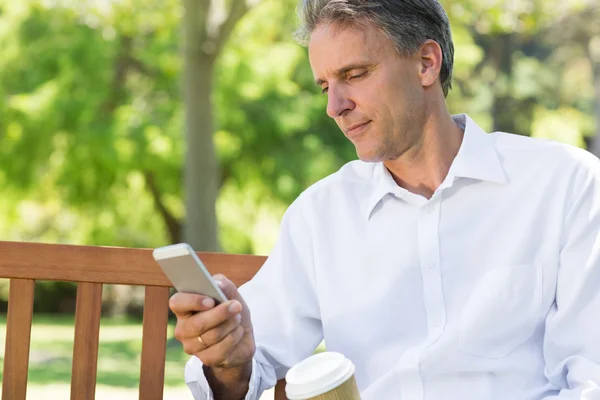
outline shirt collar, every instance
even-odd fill
[[[496,150],[494,138],[489,135],[466,114],[453,115],[454,122],[464,131],[464,137],[458,152],[451,166],[445,181],[451,185],[455,178],[467,178],[501,184],[507,184],[507,179],[501,161]],[[396,183],[384,164],[380,162],[375,166],[373,175],[374,187],[365,204],[365,213],[368,219],[373,210],[386,194],[398,194],[402,189]]]
[[[454,177],[459,177],[468,178],[502,184],[507,184],[507,179],[502,164],[495,147],[495,138],[487,133],[480,127],[466,114],[453,116],[454,121],[460,128],[464,130],[464,137],[460,149],[451,166],[449,173],[452,173]]]

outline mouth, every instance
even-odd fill
[[[369,121],[362,123],[353,125],[349,127],[344,130],[348,138],[351,138],[359,134],[366,129],[366,128],[371,121],[369,119]]]

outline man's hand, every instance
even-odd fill
[[[186,293],[177,293],[170,298],[169,306],[177,318],[175,337],[181,342],[186,353],[198,357],[205,366],[205,374],[213,392],[214,398],[243,398],[247,392],[255,346],[249,310],[234,284],[222,275],[216,275],[212,278],[220,284],[221,289],[229,301],[215,306],[214,299],[201,295]]]

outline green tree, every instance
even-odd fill
[[[590,89],[587,98],[592,100],[585,103],[589,114],[595,114],[595,131],[590,133],[588,141],[589,148],[595,155],[600,156],[600,26],[598,22],[600,18],[600,5],[591,1],[584,2],[571,7],[570,12],[558,16],[551,27],[552,35],[548,35],[550,42],[557,47],[564,47],[564,51],[560,58],[561,68],[570,68],[575,73],[573,65],[579,63],[578,75],[583,75],[590,84],[586,85],[585,82],[578,82],[573,84],[578,87],[574,90],[587,92],[586,87]]]
[[[185,95],[185,133],[186,142],[184,179],[186,214],[183,238],[197,250],[214,251],[219,249],[215,204],[218,196],[219,182],[219,167],[213,144],[213,111],[212,104],[214,65],[225,44],[238,21],[258,1],[240,0],[183,0],[185,11],[183,20],[184,34],[183,56],[185,63],[184,91]]]
[[[166,194],[179,192],[181,117],[180,104],[169,99],[178,97],[177,2],[161,3],[159,9],[150,4],[143,10],[136,10],[136,1],[115,3],[111,9],[96,8],[86,3],[62,3],[51,5],[30,1],[17,3],[2,2],[2,13],[0,90],[5,101],[0,104],[1,157],[0,165],[8,188],[20,192],[19,196],[37,204],[50,222],[46,227],[39,225],[30,235],[43,240],[47,232],[56,241],[144,246],[165,242],[161,221],[155,218],[147,219],[148,211],[167,205]],[[152,183],[147,177],[156,177],[163,195],[153,197]],[[178,205],[171,199],[169,206],[177,212]],[[62,221],[75,221],[73,225]]]
[[[121,0],[117,2],[93,2],[28,0],[19,2],[0,1],[0,183],[4,189],[0,207],[0,235],[8,239],[150,247],[186,240],[199,249],[217,248],[215,227],[218,220],[220,245],[227,252],[266,254],[271,249],[283,211],[303,189],[356,157],[355,150],[324,111],[327,100],[314,85],[306,50],[293,42],[296,0],[264,0],[258,5],[238,1]],[[469,112],[482,126],[555,139],[582,146],[584,137],[594,137],[598,108],[598,36],[592,4],[582,0],[576,5],[555,0],[514,3],[443,0],[452,22],[456,50],[454,84],[449,100],[452,112]],[[185,211],[192,220],[199,233],[184,230]]]

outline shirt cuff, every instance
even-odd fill
[[[214,400],[212,391],[204,374],[203,367],[203,363],[196,356],[192,356],[185,365],[185,381],[195,400]],[[256,360],[252,359],[252,371],[249,383],[249,390],[244,400],[258,400],[262,392],[259,385],[260,379],[260,375],[258,366]]]

